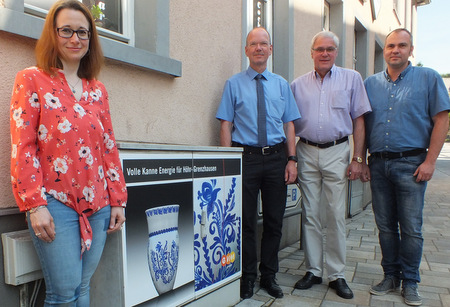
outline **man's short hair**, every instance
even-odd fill
[[[339,49],[339,39],[336,34],[330,31],[322,31],[318,33],[312,38],[311,45],[311,49],[315,48],[314,47],[314,45],[317,39],[322,37],[327,38],[332,38],[337,49],[338,47]]]
[[[405,32],[409,35],[410,39],[411,46],[413,46],[413,38],[411,33],[408,29],[404,28],[398,28],[394,30],[393,30],[387,34],[386,38],[385,39],[385,43],[387,39],[392,33],[394,33]]]
[[[248,44],[248,37],[251,32],[256,29],[259,28],[263,29],[267,34],[269,39],[269,45],[271,45],[271,37],[269,32],[263,27],[255,27],[247,34],[246,41],[246,47]]]

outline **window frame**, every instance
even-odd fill
[[[243,41],[245,47],[247,34],[254,28],[259,26],[255,17],[256,12],[254,10],[256,2],[260,2],[264,7],[263,12],[265,16],[260,16],[263,20],[262,24],[264,25],[271,38],[271,44],[273,45],[273,0],[247,0],[243,2],[243,11],[246,12],[246,19],[243,23]],[[245,54],[245,50],[243,48],[242,55],[243,53],[242,69],[245,70],[249,67],[249,60]],[[267,69],[272,72],[273,70],[273,60],[271,55],[267,62]]]

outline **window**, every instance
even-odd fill
[[[247,0],[243,3],[247,5],[243,9],[247,11],[247,20],[243,23],[245,24],[244,35],[244,44],[247,33],[251,30],[256,27],[263,27],[267,30],[271,37],[273,42],[272,23],[272,11],[273,7],[272,2],[274,0]],[[247,69],[249,62],[244,53],[242,58],[246,59],[243,63],[243,69]],[[272,71],[272,57],[269,57],[267,66],[270,71]]]
[[[322,28],[324,31],[329,31],[330,29],[330,4],[326,1],[324,1],[324,5],[323,9],[324,9],[323,13],[323,17]]]
[[[90,10],[95,20],[100,35],[128,43],[132,43],[130,37],[134,36],[129,29],[127,21],[134,17],[129,14],[125,14],[125,12],[131,12],[130,6],[131,7],[133,0],[78,0],[87,6]],[[57,0],[24,0],[25,12],[29,14],[45,18],[50,8]]]
[[[267,0],[255,0],[253,4],[253,23],[254,27],[262,27],[266,28],[266,10]]]
[[[95,20],[97,26],[106,29],[119,33],[123,34],[123,27],[122,23],[123,19],[122,12],[122,0],[107,0],[99,1],[83,0],[82,2],[89,7],[92,14]],[[127,1],[123,1],[124,3]]]

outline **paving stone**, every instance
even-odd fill
[[[394,305],[394,303],[393,302],[385,301],[380,301],[374,300],[373,302],[372,300],[369,306],[380,307],[393,307]]]
[[[368,306],[370,301],[370,297],[366,291],[356,290],[352,290],[354,294],[354,298],[350,299],[346,299],[339,297],[333,289],[329,289],[325,297],[326,302],[327,301],[332,301],[336,303],[337,304],[338,303],[347,304],[344,306]],[[337,306],[341,306],[339,305],[334,305]]]
[[[296,289],[294,287],[294,292],[293,290],[292,295],[306,297],[323,300],[325,296],[326,292],[328,288],[327,286],[323,287],[322,287],[318,285],[314,285],[312,288],[304,290]]]
[[[322,307],[351,307],[356,306],[358,305],[347,303],[343,303],[332,301],[324,300],[321,306]]]
[[[432,262],[442,263],[446,264],[450,264],[450,258],[448,253],[434,253],[426,256],[427,260],[427,261]]]
[[[291,269],[298,269],[301,264],[298,260],[286,258],[279,261],[279,265],[280,269],[281,267]]]
[[[291,287],[292,289],[295,284],[303,275],[299,276],[293,274],[285,273],[278,273],[276,277],[277,277],[277,281],[280,286],[282,285]]]
[[[373,259],[374,257],[374,253],[372,252],[363,251],[355,250],[347,250],[347,256],[354,257],[354,258],[369,259]]]
[[[358,263],[357,270],[359,272],[369,273],[374,274],[383,274],[383,272],[382,268],[379,263]]]
[[[447,277],[437,276],[436,275],[441,272],[435,272],[434,274],[430,275],[428,275],[422,274],[421,279],[421,285],[425,285],[429,286],[440,287],[450,288],[450,275],[446,273]]]
[[[305,307],[317,307],[321,306],[322,302],[322,299],[318,299],[302,296],[301,297],[292,295],[290,296],[286,296],[282,299],[278,299],[274,301],[272,305],[269,306],[274,307],[278,307],[278,306],[282,307],[289,306],[296,307],[300,306]]]
[[[450,266],[449,264],[445,264],[439,263],[429,262],[428,264],[430,268],[430,271],[444,272],[449,273],[450,271]]]
[[[442,304],[443,307],[450,307],[450,295],[448,294],[441,294],[440,297]]]
[[[255,299],[252,296],[252,298],[244,300],[241,300],[240,303],[239,303],[234,306],[241,307],[257,307],[264,306],[266,302],[264,299],[264,301],[260,301]]]

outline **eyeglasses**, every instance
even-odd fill
[[[331,53],[337,50],[337,48],[335,47],[330,47],[324,48],[320,47],[318,48],[312,48],[312,50],[318,53],[324,53],[326,51],[327,53]]]
[[[61,27],[63,28],[57,28],[57,32],[60,37],[65,38],[70,38],[72,37],[74,33],[76,33],[79,39],[82,40],[86,40],[90,39],[90,31],[89,31],[85,29],[74,30],[70,28],[66,27]]]

